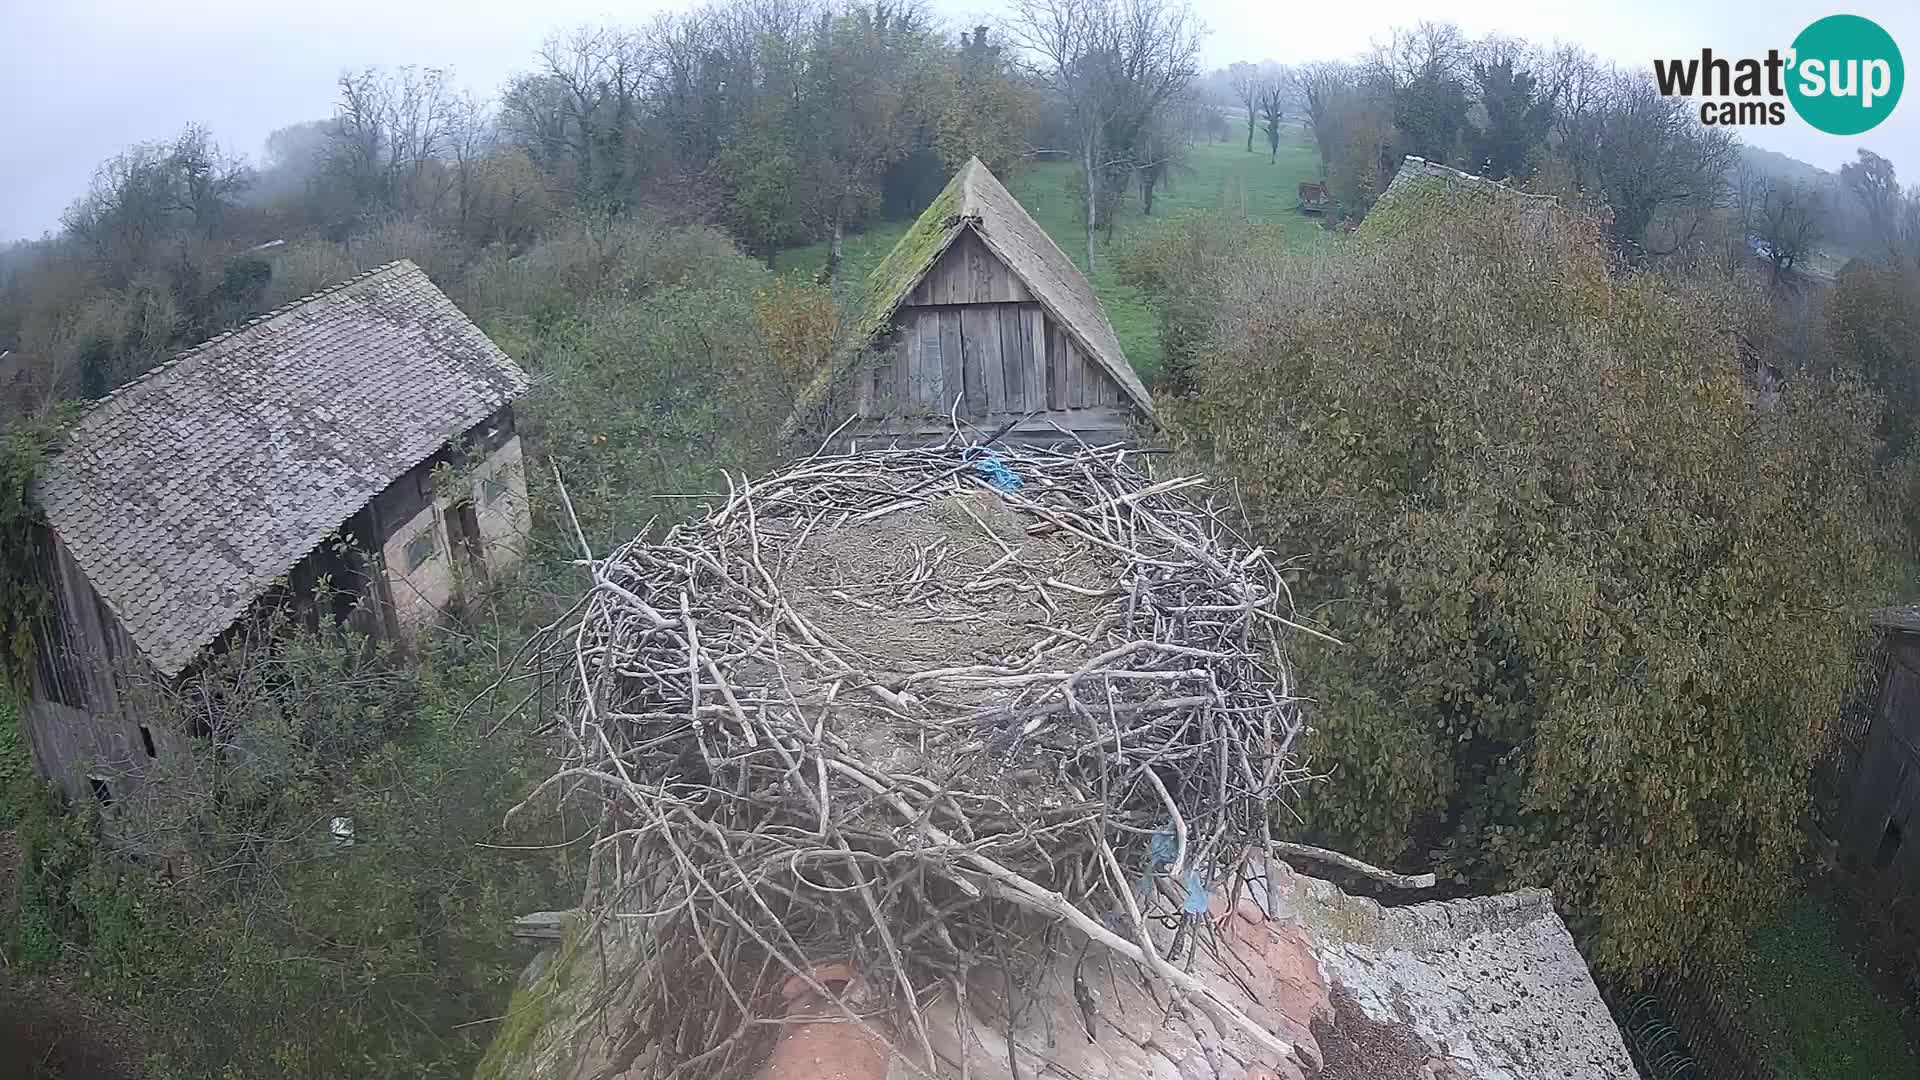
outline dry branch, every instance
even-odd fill
[[[743,1074],[756,1058],[754,1012],[776,1010],[781,986],[796,978],[865,1027],[879,1013],[814,976],[824,963],[846,963],[882,1001],[916,1071],[937,1070],[922,1011],[931,994],[961,994],[981,967],[1033,961],[1062,929],[1111,951],[1271,1052],[1287,1045],[1163,956],[1148,926],[1182,919],[1178,897],[1229,879],[1249,848],[1265,848],[1270,808],[1303,776],[1290,753],[1301,726],[1279,637],[1297,624],[1279,570],[1206,503],[1200,477],[1150,478],[1126,449],[1043,450],[979,445],[811,456],[768,478],[730,483],[724,502],[700,519],[596,557],[577,534],[593,587],[573,619],[548,633],[538,661],[570,682],[563,722],[567,759],[545,785],[606,802],[597,849],[621,879],[599,897],[599,914],[647,924],[654,978],[646,1016],[659,1076]]]

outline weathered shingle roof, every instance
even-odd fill
[[[283,308],[179,355],[97,402],[75,425],[36,481],[35,492],[50,525],[146,657],[165,676],[179,672],[279,578],[386,486],[525,389],[528,378],[415,265],[403,259]]]
[[[1087,278],[977,157],[968,160],[871,275],[858,334],[864,345],[887,327],[899,306],[964,231],[970,229],[1018,275],[1039,302],[1071,333],[1083,350],[1123,387],[1136,405],[1147,415],[1153,415],[1152,398],[1125,357],[1115,333]]]
[[[1632,1080],[1635,1074],[1621,1034],[1548,892],[1539,889],[1386,908],[1367,898],[1347,895],[1333,884],[1278,868],[1282,918],[1299,923],[1328,986],[1344,995],[1370,1023],[1401,1028],[1448,1066],[1440,1075],[1468,1080],[1530,1080],[1539,1076],[1578,1080]]]
[[[1530,213],[1546,214],[1559,205],[1556,197],[1520,191],[1504,183],[1469,173],[1414,155],[1407,155],[1392,180],[1368,213],[1362,228],[1373,233],[1396,226],[1408,215],[1434,209],[1434,204],[1460,200],[1492,201],[1503,200]]]

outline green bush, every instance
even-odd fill
[[[1285,251],[1289,242],[1284,225],[1251,222],[1220,210],[1198,210],[1147,221],[1127,237],[1114,256],[1121,281],[1152,298],[1153,313],[1160,326],[1162,389],[1181,394],[1193,388],[1193,372],[1201,351],[1207,346],[1229,298],[1220,286],[1250,265]]]
[[[1333,780],[1301,797],[1307,830],[1381,858],[1399,857],[1416,831],[1437,850],[1415,852],[1486,886],[1550,885],[1602,968],[1626,971],[1697,945],[1728,951],[1784,883],[1796,850],[1808,768],[1826,720],[1839,709],[1889,528],[1875,461],[1872,400],[1843,383],[1806,381],[1769,410],[1748,405],[1726,313],[1697,294],[1606,273],[1597,236],[1579,221],[1522,220],[1493,205],[1413,220],[1390,236],[1358,237],[1321,262],[1294,262],[1238,282],[1197,367],[1198,396],[1167,411],[1181,446],[1244,494],[1254,529],[1278,551],[1300,553],[1295,594],[1345,645],[1302,645],[1303,683],[1313,695],[1311,753]]]

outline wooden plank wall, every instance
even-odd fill
[[[1036,300],[1020,279],[969,230],[961,235],[904,301],[902,306],[917,307],[940,305],[991,303],[1032,303]]]
[[[1031,421],[1036,439],[1060,427],[1123,437],[1134,409],[1124,389],[1049,315],[1025,284],[970,231],[959,237],[895,313],[893,336],[854,377],[853,398],[865,432],[907,435],[946,430],[957,398],[961,416],[980,425],[999,424],[1039,409],[1046,414]]]
[[[896,331],[890,347],[879,354],[876,362],[856,376],[856,403],[861,416],[877,416],[926,413],[947,414],[958,395],[961,415],[978,420],[1031,411],[1118,407],[1130,404],[1124,390],[1065,333],[1037,303],[992,303],[900,309],[895,318]]]
[[[110,775],[114,797],[125,796],[147,759],[147,743],[151,739],[157,752],[165,752],[169,734],[157,727],[142,738],[142,718],[132,714],[132,703],[120,686],[120,675],[143,678],[149,675],[135,645],[108,610],[57,536],[45,531],[40,538],[46,557],[42,567],[53,595],[53,615],[36,628],[36,648],[60,654],[42,666],[58,668],[61,686],[40,688],[24,705],[21,716],[40,772],[74,798],[91,797],[87,774]]]

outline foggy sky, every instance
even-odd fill
[[[41,234],[84,189],[96,165],[135,141],[169,138],[189,121],[207,125],[222,145],[259,161],[266,135],[281,126],[330,114],[339,72],[363,66],[412,64],[450,68],[458,84],[490,97],[514,73],[528,69],[543,37],[586,22],[642,23],[655,12],[687,4],[645,0],[341,0],[284,4],[245,0],[0,0],[0,241]],[[1703,45],[1734,58],[1786,47],[1806,23],[1847,10],[1876,20],[1902,45],[1907,63],[1920,62],[1920,3],[1868,0],[1844,8],[1776,0],[1621,0],[1606,4],[1520,0],[1395,0],[1351,5],[1260,0],[1191,0],[1210,28],[1205,57],[1209,69],[1237,60],[1274,59],[1288,64],[1355,55],[1392,27],[1425,19],[1457,21],[1471,38],[1495,31],[1540,42],[1571,41],[1621,64],[1644,65],[1657,57],[1696,55]],[[1786,128],[1739,128],[1742,139],[1833,170],[1863,144],[1892,159],[1908,185],[1920,181],[1920,90],[1909,86],[1891,118],[1863,137],[1824,136],[1790,115]],[[931,0],[931,9],[957,26],[991,20],[997,0]]]

